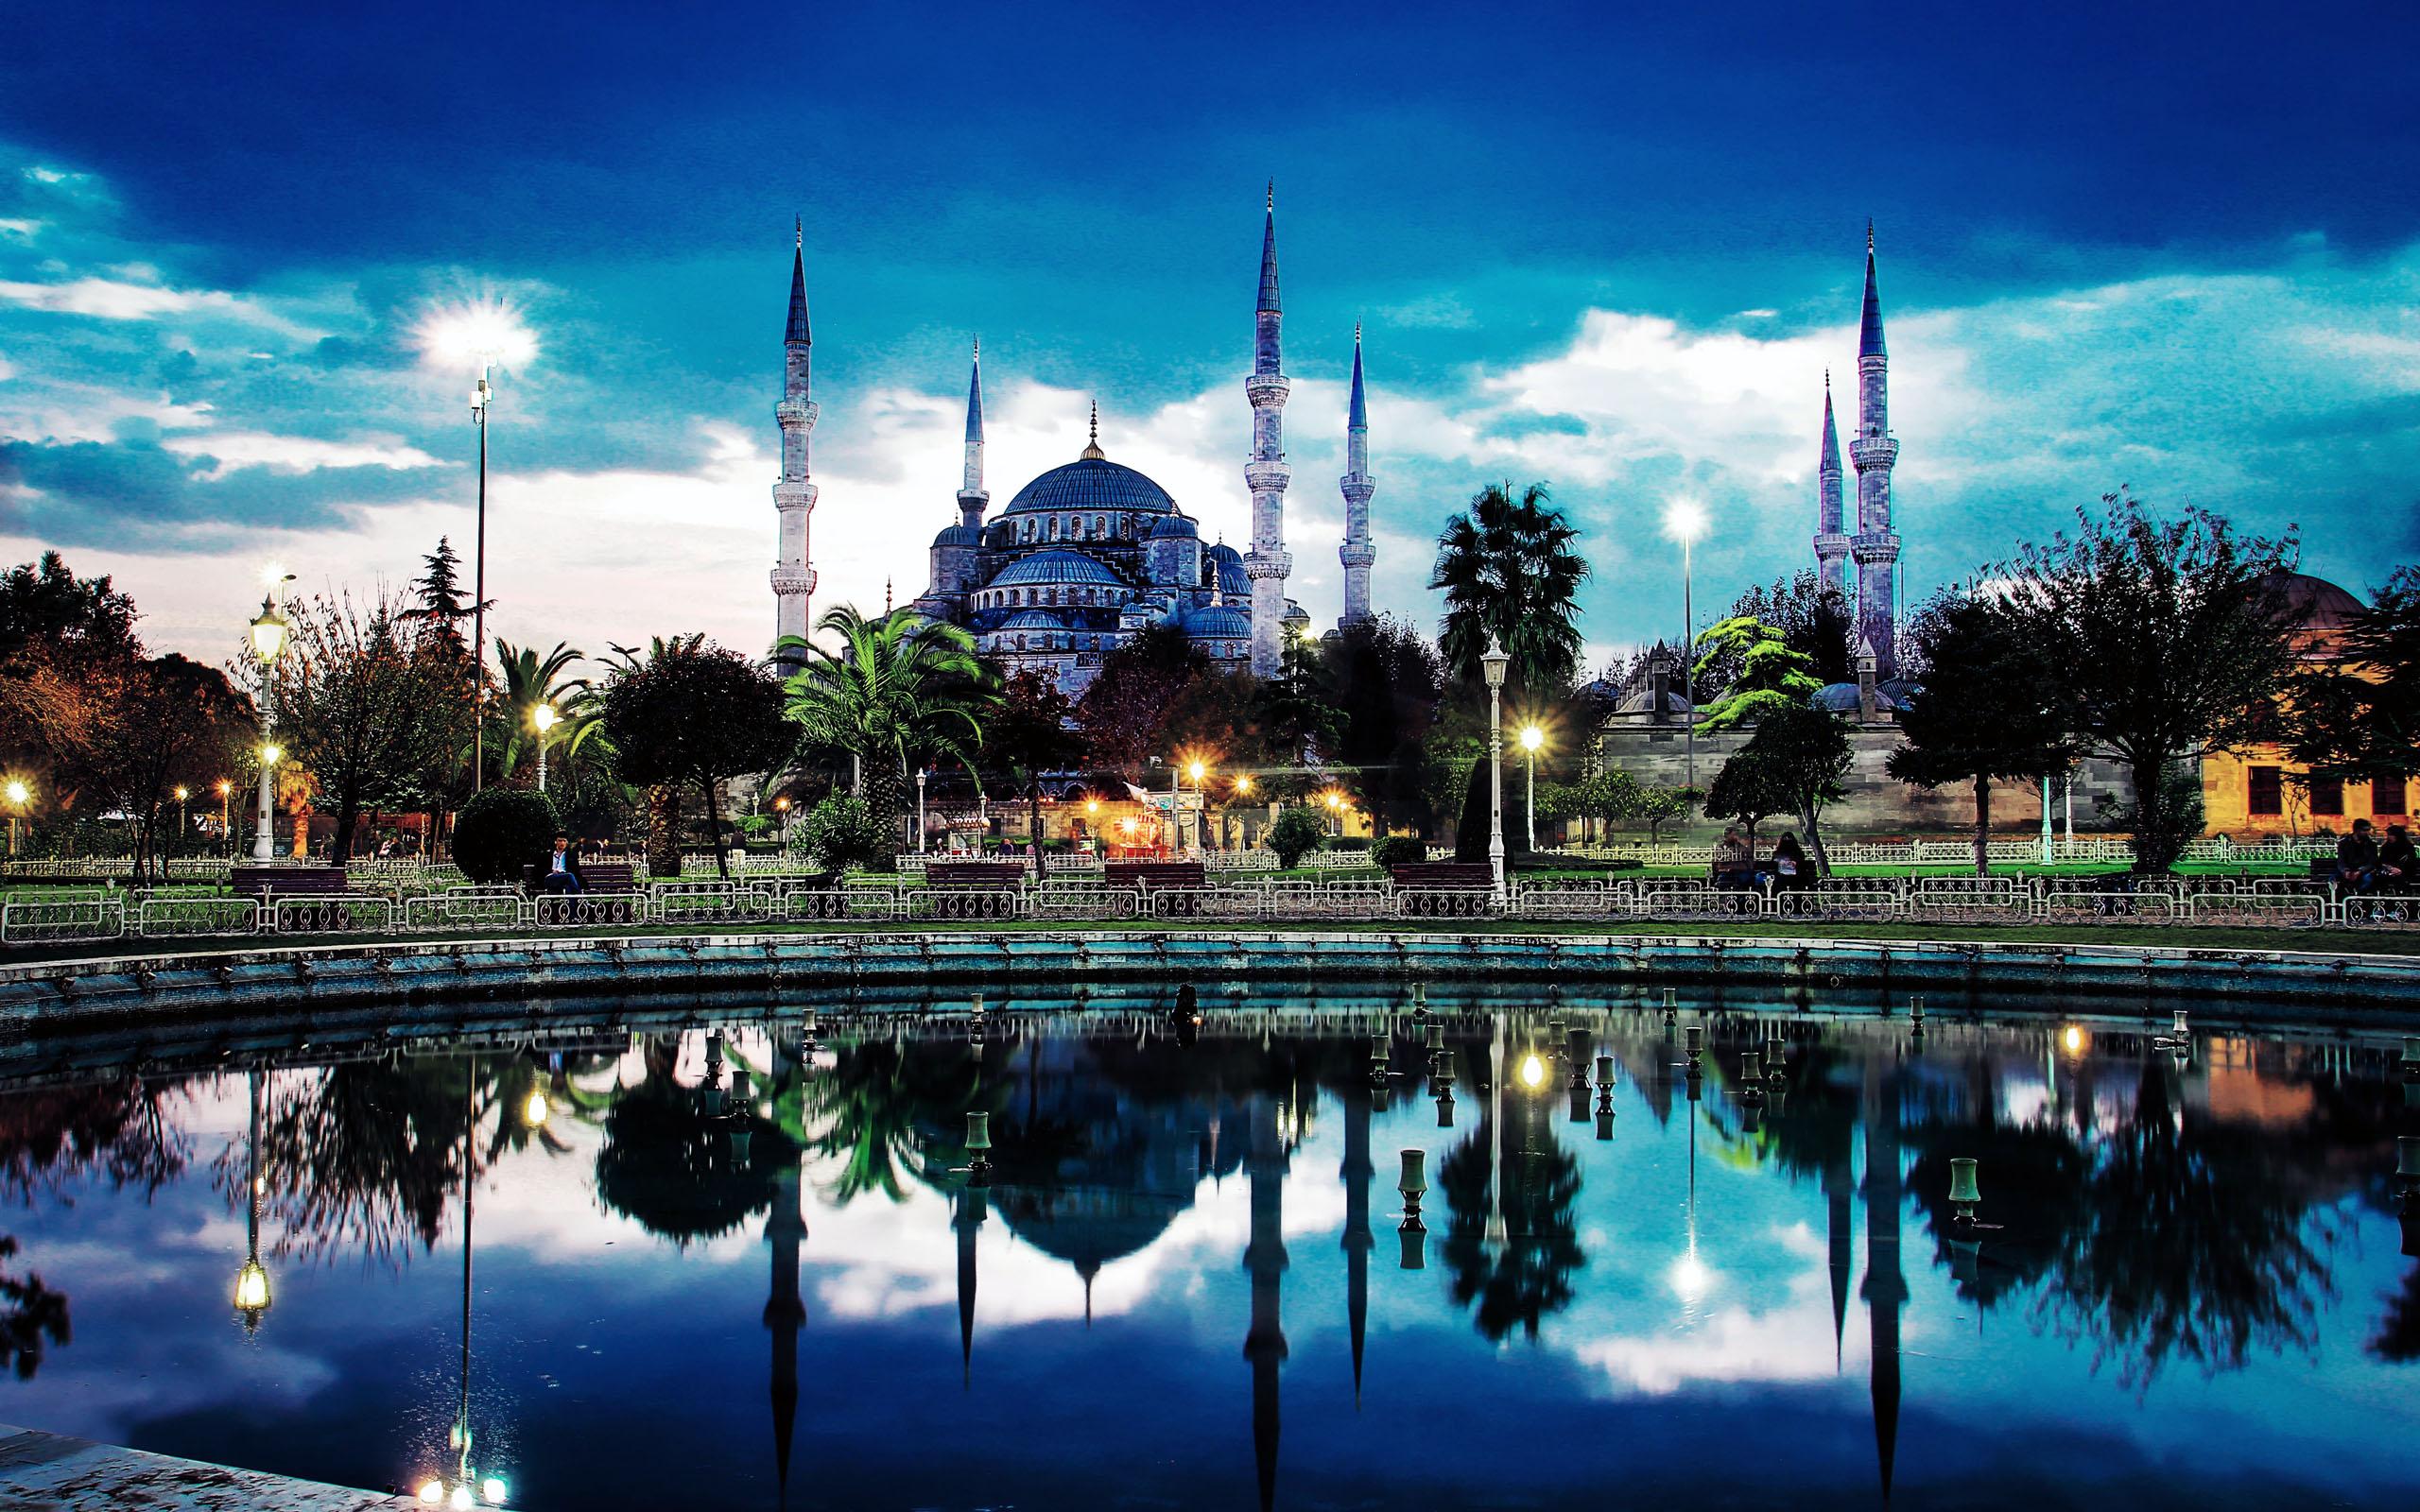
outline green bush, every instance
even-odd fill
[[[837,793],[813,806],[800,826],[792,843],[828,870],[887,868],[893,863],[890,827],[881,821],[863,799]]]
[[[453,836],[454,862],[473,883],[519,883],[524,867],[544,863],[562,826],[552,802],[543,794],[521,788],[487,788],[475,795],[458,815]]]
[[[1305,805],[1285,809],[1265,833],[1264,842],[1278,857],[1281,868],[1291,868],[1306,854],[1317,850],[1328,838],[1326,820],[1316,811]]]
[[[1426,845],[1415,836],[1386,836],[1373,847],[1372,859],[1376,866],[1386,868],[1423,863],[1426,860]]]

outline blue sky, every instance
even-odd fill
[[[1850,369],[1865,217],[1878,221],[1910,592],[1964,574],[2123,482],[2155,502],[2204,503],[2262,531],[2300,524],[2310,567],[2360,590],[2420,551],[2420,116],[2405,73],[2420,26],[2402,6],[1957,9],[1743,6],[1685,17],[1664,9],[1391,7],[1201,17],[1132,8],[718,8],[668,24],[657,8],[521,6],[464,18],[426,8],[52,8],[17,17],[0,66],[0,545],[17,558],[54,544],[135,591],[160,645],[220,652],[264,557],[317,585],[402,580],[437,533],[471,534],[467,374],[432,366],[414,339],[432,306],[486,296],[517,305],[539,349],[502,380],[490,570],[503,634],[589,646],[695,627],[752,647],[769,634],[778,343],[792,215],[804,217],[816,329],[819,604],[922,587],[925,541],[951,517],[967,341],[984,337],[994,501],[1080,448],[1085,403],[1099,400],[1109,455],[1150,471],[1216,534],[1243,535],[1248,347],[1262,181],[1277,180],[1286,293],[1293,591],[1322,624],[1336,612],[1342,381],[1355,320],[1368,326],[1380,605],[1433,622],[1425,569],[1441,519],[1487,478],[1547,479],[1588,531],[1587,637],[1601,649],[1670,628],[1678,602],[1654,520],[1676,493],[1702,498],[1719,522],[1699,560],[1704,600],[1806,563],[1822,370]]]

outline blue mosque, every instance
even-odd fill
[[[1306,629],[1309,616],[1284,593],[1292,559],[1284,547],[1283,500],[1290,477],[1283,448],[1282,412],[1290,387],[1281,365],[1280,305],[1272,191],[1265,214],[1253,370],[1245,385],[1254,426],[1244,475],[1253,502],[1250,550],[1202,541],[1197,521],[1151,477],[1109,458],[1099,442],[1097,407],[1084,452],[1028,483],[995,514],[985,483],[980,352],[976,351],[969,386],[962,480],[955,499],[958,516],[930,543],[928,586],[908,607],[918,613],[966,627],[983,653],[1011,673],[1028,669],[1049,678],[1071,698],[1080,696],[1110,652],[1153,626],[1173,626],[1218,664],[1275,676],[1287,638]],[[793,265],[785,395],[776,411],[784,434],[784,472],[773,491],[782,523],[780,560],[772,575],[779,635],[805,635],[815,576],[807,562],[807,521],[817,491],[809,479],[807,439],[817,414],[808,394],[811,345],[804,287],[802,240]],[[1369,577],[1374,556],[1367,507],[1375,487],[1368,470],[1366,401],[1357,329],[1347,430],[1347,472],[1339,484],[1346,505],[1341,625],[1371,617]]]

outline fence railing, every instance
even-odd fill
[[[1150,919],[1442,920],[1477,919],[1639,923],[1744,919],[1819,922],[2076,923],[2420,929],[2420,894],[2342,895],[2325,885],[2255,878],[2235,885],[2203,885],[2203,879],[2152,879],[2136,888],[2083,885],[2092,878],[1932,877],[1836,881],[1803,888],[1743,888],[1691,879],[1517,879],[1502,897],[1488,887],[1405,887],[1372,878],[1263,878],[1160,888],[1066,876],[986,887],[928,887],[913,881],[836,886],[793,878],[653,883],[626,891],[530,896],[498,886],[453,886],[399,899],[381,892],[269,894],[262,898],[64,887],[0,902],[0,945],[27,946],[154,939],[383,936],[410,933],[566,931],[798,922],[877,926],[902,921]]]

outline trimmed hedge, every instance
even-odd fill
[[[551,799],[531,789],[489,787],[475,795],[457,816],[452,844],[454,862],[473,883],[519,883],[524,868],[544,862],[555,835],[562,829]]]

